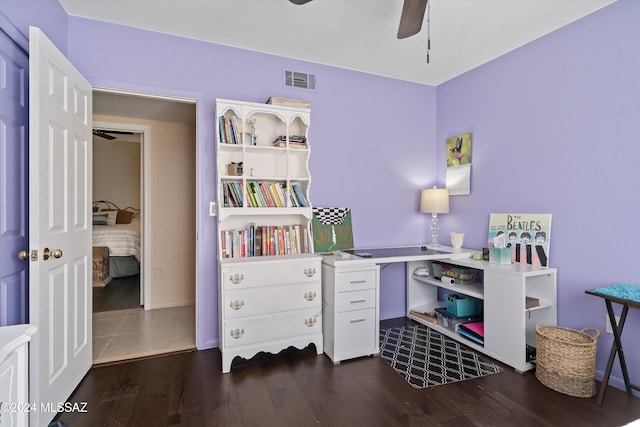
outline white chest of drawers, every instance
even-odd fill
[[[253,259],[225,260],[221,263],[220,284],[220,348],[222,356],[222,372],[230,372],[232,362],[235,357],[251,358],[260,351],[276,353],[291,346],[301,349],[310,344],[315,344],[318,355],[323,353],[322,317],[321,256],[309,254],[301,254],[293,256]]]
[[[330,265],[322,264],[322,291],[324,302],[324,320],[323,325],[324,351],[335,364],[343,360],[364,356],[379,354],[379,266],[375,265],[354,267],[337,267]]]

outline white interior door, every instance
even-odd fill
[[[30,401],[38,406],[38,411],[31,412],[31,426],[46,426],[55,415],[55,411],[46,411],[48,405],[64,402],[79,383],[91,366],[92,360],[91,230],[92,224],[90,211],[92,182],[91,169],[92,147],[92,87],[55,46],[38,28],[30,27],[30,144],[29,148],[30,190],[30,246],[31,250],[29,296],[30,323],[39,328],[30,346]]]

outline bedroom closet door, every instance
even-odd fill
[[[91,171],[92,145],[92,87],[55,46],[38,28],[30,27],[30,140],[29,144],[30,196],[29,235],[30,246],[29,321],[39,328],[30,343],[30,401],[41,406],[30,412],[30,426],[47,425],[56,413],[56,402],[65,402],[92,365],[91,246],[91,215],[90,211],[92,180]]]
[[[28,195],[25,190],[28,180],[28,132],[28,81],[25,77],[28,73],[28,57],[26,51],[4,32],[0,30],[0,62],[4,79],[0,89],[0,129],[0,172],[0,199],[0,268],[0,326],[22,324],[28,322],[27,309],[28,281],[28,259],[19,253],[28,249],[28,225],[25,219],[28,214]]]

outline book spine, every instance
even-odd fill
[[[268,188],[268,184],[264,182],[259,182],[259,186],[264,198],[265,198],[266,202],[269,207],[275,207],[275,205],[271,196]]]
[[[261,256],[263,255],[262,250],[262,226],[257,226],[255,229],[255,235],[254,244],[255,256]]]
[[[296,249],[297,252],[295,253],[300,253],[302,248],[301,247],[301,242],[300,237],[301,229],[300,225],[295,225],[294,229],[295,233]]]
[[[277,191],[276,187],[276,183],[271,183],[269,186],[271,193],[274,199],[275,203],[277,207],[283,207],[282,202],[279,197],[278,191]]]
[[[282,184],[280,183],[274,183],[278,196],[281,202],[281,207],[287,207],[287,198],[284,191],[283,192]]]
[[[223,117],[224,124],[224,128],[225,136],[226,143],[232,143],[229,131],[228,117]]]
[[[235,144],[242,144],[242,131],[239,126],[238,124],[238,120],[236,116],[232,116],[231,123],[233,131]]]
[[[222,230],[224,231],[221,231],[220,241],[221,245],[221,254],[222,258],[227,258],[226,236],[226,231]]]
[[[220,143],[224,144],[226,141],[224,127],[224,117],[219,115],[218,119],[218,123],[219,139]]]

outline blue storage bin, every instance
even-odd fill
[[[447,311],[455,316],[476,316],[481,314],[483,309],[483,301],[479,299],[463,294],[454,293],[449,293],[444,295]]]

